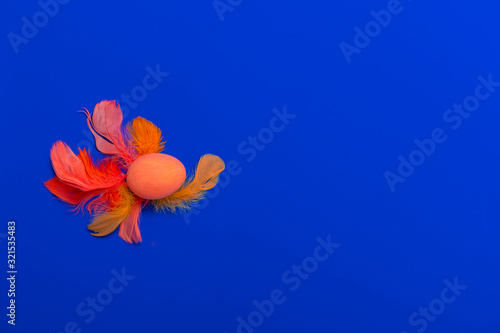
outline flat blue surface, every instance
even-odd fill
[[[388,332],[492,333],[500,331],[500,211],[499,207],[500,39],[499,3],[492,1],[460,2],[386,1],[279,2],[226,0],[197,2],[69,1],[54,7],[54,0],[6,2],[0,15],[2,74],[1,186],[0,239],[1,276],[7,277],[7,221],[16,221],[16,326],[7,324],[8,282],[0,283],[0,331],[11,332]],[[233,167],[222,176],[221,183],[191,216],[143,212],[140,228],[144,242],[131,246],[116,234],[103,238],[92,237],[86,229],[90,216],[68,212],[69,207],[52,196],[41,184],[54,176],[48,153],[55,140],[64,140],[73,150],[94,145],[83,114],[75,112],[106,99],[116,99],[126,108],[125,122],[141,115],[161,127],[167,141],[167,153],[180,159],[192,171],[201,155],[209,152],[220,156]]]

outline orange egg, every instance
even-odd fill
[[[130,166],[127,173],[127,184],[132,192],[141,198],[153,200],[166,197],[178,190],[184,182],[186,178],[186,171],[184,166],[179,160],[172,156],[166,154],[156,153],[142,155],[134,161]]]

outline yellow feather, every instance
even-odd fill
[[[201,157],[194,176],[189,177],[179,190],[164,199],[153,200],[153,204],[157,210],[166,210],[174,213],[176,209],[187,210],[191,209],[199,201],[204,198],[205,192],[217,185],[219,175],[225,168],[225,164],[222,159],[217,156],[210,154],[208,154]]]
[[[128,189],[125,183],[118,188],[120,199],[110,211],[103,212],[92,219],[91,223],[87,228],[93,231],[92,235],[97,236],[106,236],[112,232],[129,216],[136,201],[134,194]]]

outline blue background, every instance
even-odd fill
[[[220,18],[211,0],[199,2],[72,1],[59,5],[58,12],[15,52],[7,34],[22,35],[23,17],[31,21],[41,7],[35,0],[4,3],[0,21],[2,36],[1,125],[1,251],[6,253],[7,220],[17,221],[17,323],[14,328],[6,323],[7,281],[1,282],[1,332],[64,332],[68,322],[75,322],[81,332],[237,332],[237,317],[247,318],[256,308],[251,302],[268,300],[273,289],[283,290],[286,299],[254,332],[414,332],[425,327],[409,323],[409,317],[442,296],[445,278],[468,287],[424,328],[426,332],[498,332],[500,328],[500,268],[499,149],[500,88],[479,104],[479,108],[455,130],[442,118],[447,109],[475,93],[479,75],[500,82],[500,38],[499,5],[494,1],[401,1],[400,10],[348,63],[339,43],[354,44],[355,29],[375,20],[369,11],[387,9],[388,0],[366,1],[298,2],[236,1]],[[140,228],[144,242],[132,246],[114,234],[104,238],[91,237],[86,228],[90,216],[68,212],[69,207],[53,197],[41,184],[53,176],[48,153],[55,140],[63,140],[73,149],[92,146],[84,115],[75,112],[84,107],[90,110],[102,99],[117,99],[141,85],[149,67],[170,74],[126,115],[125,122],[141,115],[161,127],[168,145],[166,152],[181,160],[192,171],[201,155],[209,152],[239,163],[240,173],[230,177],[225,186],[191,217],[143,211]],[[435,128],[442,128],[448,138],[402,183],[397,183],[393,193],[384,176],[385,171],[397,173],[399,154],[408,160],[417,140],[428,139]],[[293,292],[281,275],[314,253],[317,237],[328,238],[342,245]],[[108,287],[116,269],[135,277],[88,324],[75,308]],[[297,116],[252,159],[237,148],[271,124],[273,109],[282,110]],[[2,277],[6,270],[6,255],[1,255]]]

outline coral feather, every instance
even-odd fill
[[[82,191],[76,188],[71,186],[63,183],[57,176],[43,183],[49,191],[57,197],[63,201],[71,205],[77,206],[88,196],[92,193]]]
[[[56,176],[43,184],[55,195],[65,202],[74,206],[76,210],[81,210],[86,204],[88,212],[96,212],[101,211],[111,203],[116,200],[116,190],[124,181],[125,176],[121,171],[120,165],[115,160],[106,160],[93,163],[90,156],[85,149],[79,150],[79,154],[77,157],[68,146],[63,141],[57,141],[53,146],[51,150],[51,159]]]
[[[56,141],[53,146],[50,154],[53,168],[60,181],[70,186],[83,191],[90,191],[98,189],[108,188],[120,182],[124,179],[124,175],[122,175],[120,167],[116,161],[108,160],[95,166],[91,160],[89,154],[85,150],[79,150],[80,155],[76,156],[66,143],[60,141]]]
[[[91,184],[88,178],[83,161],[77,157],[69,147],[63,141],[56,141],[51,148],[50,156],[54,170],[58,178],[64,183],[83,191],[95,190],[97,188]]]

